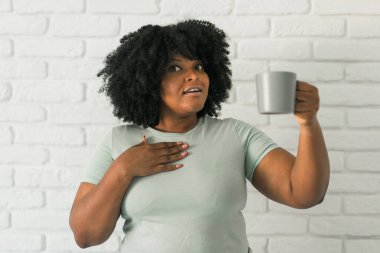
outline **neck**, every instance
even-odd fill
[[[198,119],[196,115],[195,116],[183,118],[161,118],[159,124],[153,127],[156,129],[163,132],[180,133],[184,133],[192,129],[197,125],[198,121]]]

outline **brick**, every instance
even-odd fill
[[[57,166],[85,166],[90,157],[93,150],[89,147],[55,147],[49,149],[52,163]]]
[[[112,127],[107,126],[86,126],[86,144],[91,146],[93,147],[99,144],[102,139],[105,138],[106,134],[110,131],[111,131]]]
[[[11,56],[13,52],[13,48],[11,40],[0,39],[0,57],[4,57]]]
[[[34,105],[26,105],[18,104],[14,105],[10,104],[7,106],[8,105],[2,106],[0,108],[0,122],[41,122],[46,120],[46,113],[42,106]]]
[[[10,127],[4,126],[0,126],[0,136],[1,136],[0,140],[0,144],[10,144],[12,143],[13,135]],[[0,123],[2,120],[1,121],[2,112],[2,107],[0,107]]]
[[[164,26],[171,24],[176,23],[181,19],[174,16],[169,16],[147,15],[126,15],[122,17],[122,23],[121,34],[127,34],[131,32],[137,31],[140,27],[151,24],[153,25],[157,25]]]
[[[251,80],[255,80],[256,76],[256,74],[263,72],[268,71],[268,66],[267,62],[263,61],[259,61],[239,60],[233,60],[232,62],[231,60],[232,78],[233,80],[244,81]]]
[[[254,237],[247,237],[249,244],[249,245],[252,250],[252,252],[259,253],[266,253],[267,243],[267,239]]]
[[[243,83],[236,85],[235,90],[236,88],[236,99],[237,99],[236,103],[242,105],[257,104],[257,97],[256,88],[253,83],[248,83],[246,84]]]
[[[87,8],[89,12],[98,13],[116,13],[139,14],[151,14],[159,12],[159,7],[157,1],[153,0],[143,0],[137,1],[132,4],[126,4],[126,2],[122,0],[109,0],[106,5],[103,0],[92,0],[87,2]]]
[[[282,36],[312,36],[335,37],[339,37],[344,35],[345,31],[345,22],[343,19],[320,17],[305,16],[307,17],[274,18],[271,20],[272,28],[272,34],[277,37]]]
[[[47,208],[53,209],[57,209],[70,210],[74,200],[76,192],[72,190],[68,190],[64,189],[66,190],[48,190],[46,193],[46,198]]]
[[[10,217],[9,213],[5,212],[0,212],[0,228],[8,228],[10,225]],[[2,241],[1,236],[2,236],[0,233],[0,244],[1,244],[1,239]],[[1,249],[1,245],[0,245],[0,249]]]
[[[347,157],[347,168],[348,170],[357,171],[379,172],[380,156],[380,152],[357,152],[355,153],[349,153]]]
[[[76,81],[54,81],[51,80],[47,81],[32,81],[34,82],[27,81],[13,82],[13,100],[20,102],[31,102],[54,103],[79,102],[84,100],[85,95],[85,91],[84,84]]]
[[[49,61],[49,77],[53,79],[66,80],[86,80],[90,79],[95,80],[93,79],[101,80],[97,77],[97,73],[104,67],[102,61],[94,60],[90,61],[90,60],[62,60],[58,61]]]
[[[297,75],[297,79],[309,82],[322,81],[336,81],[344,79],[344,70],[341,64],[321,62],[296,62],[277,61],[270,63],[270,71],[284,71],[295,72]]]
[[[380,72],[378,71],[380,67],[380,63],[358,63],[354,64],[348,64],[346,67],[346,79],[350,81],[371,81],[376,82],[380,81]]]
[[[69,213],[65,211],[51,210],[45,210],[41,209],[39,210],[22,210],[20,211],[16,210],[12,212],[12,227],[18,229],[42,229],[46,230],[69,229]]]
[[[233,0],[227,0],[223,1],[213,0],[208,1],[196,0],[192,1],[180,0],[162,0],[161,3],[160,14],[167,15],[184,15],[189,17],[194,15],[198,16],[205,15],[223,15],[230,14],[232,10],[234,5]]]
[[[268,252],[273,253],[302,253],[306,252],[311,253],[317,253],[321,252],[328,253],[333,253],[342,252],[342,243],[340,239],[317,238],[302,236],[303,237],[291,238],[274,238],[269,239]]]
[[[15,185],[18,187],[40,187],[63,188],[68,188],[77,187],[79,182],[80,172],[79,168],[67,169],[69,168],[61,169],[55,169],[50,168],[46,169],[29,169],[15,169]]]
[[[344,241],[345,251],[347,253],[365,252],[368,253],[377,253],[380,247],[380,241],[377,239],[355,239],[349,240],[351,239],[347,239]]]
[[[118,38],[114,38],[112,39],[90,39],[86,40],[86,57],[91,58],[100,58],[105,59],[107,55],[111,53],[114,50],[120,45],[119,40]]]
[[[348,109],[347,114],[348,126],[355,127],[380,127],[380,109],[375,109],[368,108],[364,109]]]
[[[18,164],[35,165],[44,164],[48,159],[48,154],[46,150],[41,148],[10,145],[12,146],[0,146],[0,154],[2,154],[0,157],[0,164]]]
[[[0,186],[3,187],[9,187],[13,186],[13,170],[10,168],[1,168],[0,166]]]
[[[8,190],[2,190],[2,194],[0,196],[0,208],[17,208],[24,209],[29,208],[42,207],[44,204],[44,195],[42,191],[36,190],[27,190],[12,189]]]
[[[15,15],[11,16],[4,16],[0,17],[0,34],[5,35],[41,35],[46,33],[48,25],[48,21],[47,18],[39,16],[18,16]]]
[[[246,212],[253,213],[262,213],[266,212],[267,208],[267,199],[263,194],[257,193],[253,193],[252,191],[248,191],[247,194],[247,201],[246,206],[243,211],[246,213]],[[247,187],[248,188],[253,188],[252,184],[249,181]]]
[[[366,0],[364,4],[362,1],[350,0],[333,0],[335,1],[327,0],[312,0],[313,9],[313,13],[316,14],[332,15],[337,14],[380,14],[380,2],[376,0]]]
[[[349,37],[358,38],[376,38],[380,37],[380,18],[376,17],[359,17],[361,18],[354,17],[350,17],[348,20],[348,35]]]
[[[11,11],[11,0],[0,0],[0,12],[6,12]]]
[[[306,232],[307,228],[307,218],[290,216],[274,215],[263,214],[263,215],[254,214],[246,213],[244,216],[248,224],[246,228],[247,235],[266,235],[278,233],[295,234],[302,234]]]
[[[62,15],[60,16],[56,15],[51,18],[49,34],[58,36],[79,37],[107,37],[114,36],[118,35],[120,28],[119,20],[117,17],[109,16],[101,16],[67,15]]]
[[[329,194],[330,193],[375,193],[380,190],[380,177],[375,176],[368,174],[346,174],[332,173],[330,176],[330,181],[328,189]]]
[[[330,128],[337,127],[343,127],[345,123],[345,118],[344,111],[340,110],[341,109],[336,109],[320,108],[318,112],[318,116],[321,127],[323,128],[332,127]]]
[[[378,42],[372,41],[327,41],[322,41],[314,43],[314,55],[315,59],[322,60],[332,60],[355,61],[375,61],[380,60],[380,46]]]
[[[222,108],[219,119],[220,118],[228,118],[230,117],[244,121],[255,126],[264,125],[268,124],[268,117],[263,115],[259,114],[256,108],[251,106],[232,104],[224,104]]]
[[[43,236],[38,234],[33,233],[26,233],[23,231],[22,233],[18,232],[3,232],[0,236],[0,250],[7,251],[5,252],[14,251],[24,252],[31,251],[38,251],[43,250],[44,244],[43,240]]]
[[[368,85],[364,84],[360,85],[356,85],[342,84],[337,83],[332,85],[320,85],[318,86],[321,103],[325,105],[336,106],[357,106],[376,105],[380,105],[379,95],[380,93],[380,87],[377,87],[377,85]],[[345,96],[340,96],[337,94],[342,94],[343,91]]]
[[[76,13],[84,11],[85,4],[84,0],[66,0],[65,2],[58,0],[14,0],[14,8],[15,12],[26,13]]]
[[[11,87],[8,83],[4,83],[0,82],[0,101],[6,101],[10,99],[11,95],[12,92]]]
[[[299,126],[294,116],[294,114],[283,114],[281,115],[270,115],[270,120],[271,126],[278,127],[278,128],[287,127],[298,128]]]
[[[20,79],[27,79],[31,78],[40,79],[46,77],[47,73],[47,67],[45,62],[28,60],[9,60],[7,61],[0,61],[0,78],[9,78],[11,79],[15,78]]]
[[[217,27],[225,32],[228,37],[243,37],[258,36],[262,36],[269,35],[270,27],[268,18],[247,16],[211,16],[204,19],[212,23]]]
[[[326,144],[330,150],[347,150],[345,151],[354,150],[374,150],[380,148],[380,136],[376,130],[360,131],[362,130],[350,131],[342,130],[334,131],[326,130],[324,133]]]
[[[292,1],[274,0],[261,1],[259,0],[237,0],[235,6],[234,13],[239,14],[293,14],[306,13],[310,8],[309,4],[307,0],[296,0]]]
[[[60,105],[52,106],[49,110],[49,116],[50,122],[60,124],[114,124],[118,123],[118,118],[114,117],[112,113],[113,107],[106,105],[83,104],[79,105]]]
[[[317,115],[318,117],[318,121],[319,121],[322,128],[331,127],[343,127],[345,123],[345,118],[344,111],[337,109],[332,109],[321,107],[323,108],[320,108]],[[281,127],[293,127],[297,128],[299,126],[293,114],[285,114],[283,115],[276,115],[270,116],[271,120],[270,121],[272,126]]]
[[[345,213],[350,214],[379,214],[380,212],[380,198],[379,194],[374,196],[345,196],[343,200]]]
[[[60,145],[82,145],[84,142],[84,135],[80,128],[74,127],[64,127],[43,125],[39,126],[31,126],[21,125],[16,127],[15,128],[15,143],[22,144],[37,144]]]
[[[74,238],[71,233],[50,233],[47,235],[46,246],[47,250],[55,251],[74,252],[78,252],[83,251],[76,244]],[[120,242],[121,244],[119,237],[114,234],[108,238],[106,242],[96,246],[92,246],[90,252],[119,252]]]
[[[329,158],[330,164],[330,170],[333,172],[339,172],[344,170],[345,166],[344,152],[334,151],[328,151]]]
[[[310,218],[310,233],[315,235],[334,236],[344,235],[351,236],[376,236],[380,235],[380,221],[378,218],[360,217],[356,217],[349,216],[345,217],[314,217]]]
[[[305,60],[311,58],[311,46],[309,42],[294,40],[270,39],[253,39],[251,40],[245,40],[241,42],[238,48],[238,57],[242,59],[268,60],[269,59],[274,60],[278,59],[297,60]]]
[[[298,209],[292,208],[283,204],[281,204],[271,200],[269,200],[269,210],[272,211],[287,214],[295,215],[320,214],[340,214],[342,211],[342,201],[340,196],[328,195],[326,195],[322,203],[308,209]]]
[[[31,57],[58,57],[77,58],[83,56],[84,52],[84,45],[83,41],[76,40],[62,39],[24,39],[20,40],[16,39],[15,42],[15,52],[16,56]]]
[[[296,150],[298,146],[299,134],[299,133],[298,129],[274,129],[270,128],[272,129],[268,129],[267,134],[270,138],[280,146],[286,149],[294,149]]]

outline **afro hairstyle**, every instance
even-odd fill
[[[146,25],[141,27],[136,31],[124,35],[120,40],[120,45],[108,55],[103,62],[105,66],[96,76],[102,77],[103,82],[98,92],[108,96],[113,107],[113,115],[125,122],[131,122],[145,128],[154,126],[159,123],[160,95],[161,80],[173,56],[179,54],[191,60],[199,60],[203,63],[205,71],[210,79],[208,96],[202,110],[196,113],[198,118],[207,115],[218,118],[218,113],[221,109],[221,103],[227,101],[231,87],[231,74],[228,45],[226,41],[226,34],[208,21],[190,19],[178,23],[165,26],[153,25]]]

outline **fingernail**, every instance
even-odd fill
[[[183,164],[178,164],[177,163],[176,168],[179,168],[183,166]]]
[[[183,142],[181,141],[176,143],[179,145],[183,144]]]
[[[185,148],[186,148],[190,145],[187,144],[184,144],[180,147]]]
[[[189,152],[185,151],[181,153],[181,156],[184,156],[188,154],[188,153]]]

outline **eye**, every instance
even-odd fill
[[[197,64],[195,67],[195,69],[200,70],[204,70],[204,68],[203,64]]]
[[[168,67],[168,71],[171,72],[175,72],[180,70],[181,68],[179,66],[175,65],[171,65]]]

